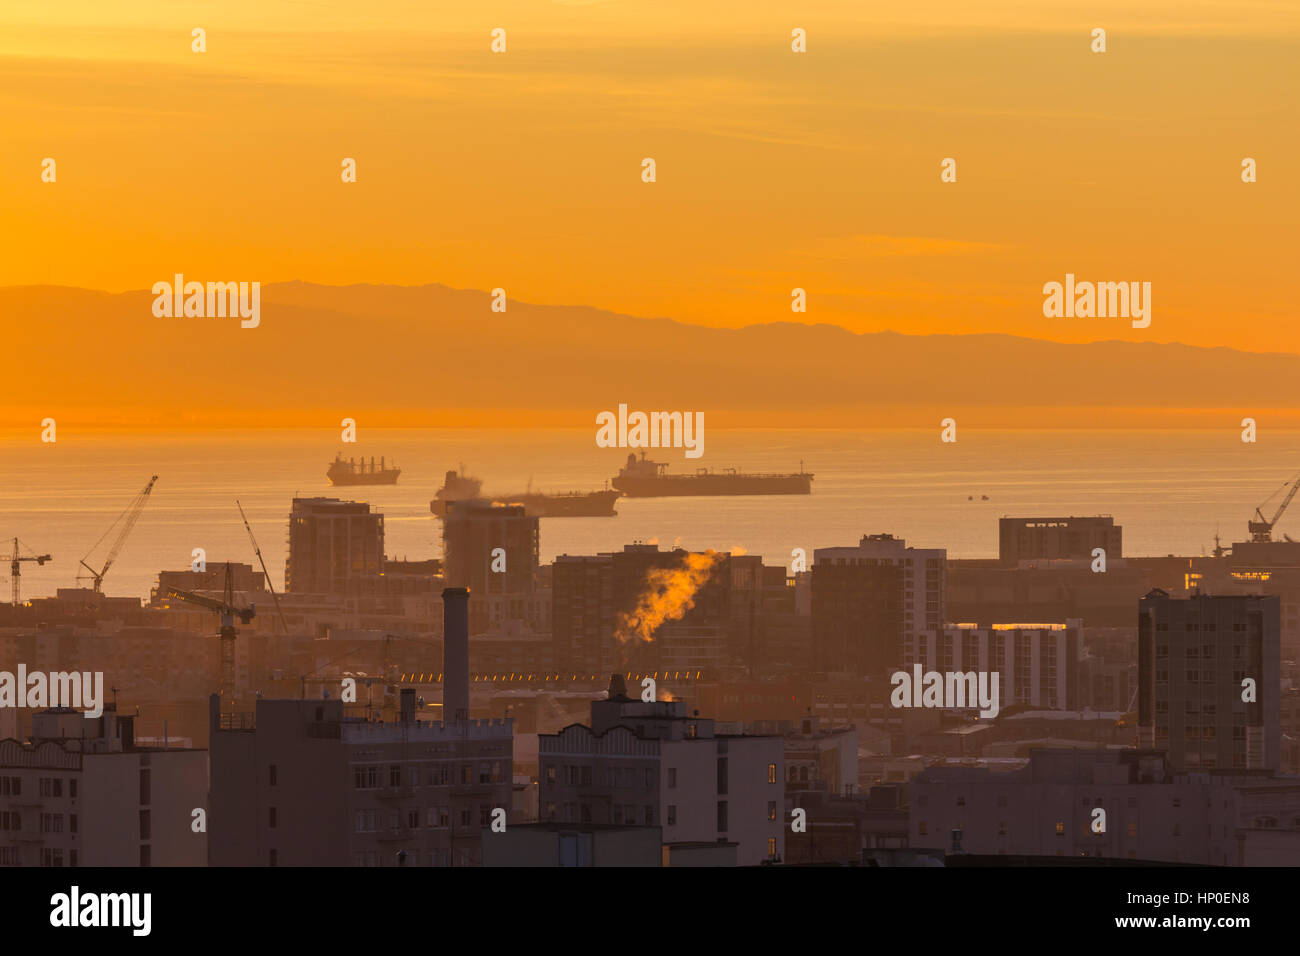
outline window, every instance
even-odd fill
[[[277,850],[273,848],[269,850],[269,865],[274,867],[278,865],[277,854]]]
[[[1055,826],[1055,831],[1057,836],[1064,836],[1065,832],[1065,825],[1063,821],[1058,821]]]
[[[1006,826],[1005,822],[999,822],[997,831],[999,836],[1006,836],[1007,834]]]
[[[400,787],[401,783],[401,768],[399,764],[390,765],[389,772],[389,787]]]
[[[78,832],[78,818],[76,814],[71,814],[69,818],[69,825],[70,832],[74,834]]]
[[[356,811],[356,832],[375,832],[378,828],[378,812],[373,809],[365,809]]]
[[[774,859],[776,855],[776,838],[769,837],[767,841],[767,851],[769,859]]]
[[[677,821],[677,809],[676,805],[669,805],[667,809],[667,821],[668,825],[675,825]]]
[[[554,785],[556,782],[556,769],[554,765],[547,765],[545,773],[545,780],[548,785]]]
[[[379,786],[379,768],[376,766],[361,766],[354,769],[354,789],[377,789]]]
[[[273,787],[277,785],[277,769],[276,765],[272,764],[268,766],[268,785]]]
[[[151,866],[151,844],[141,844],[139,848],[139,864],[142,868]]]
[[[918,831],[920,835],[926,835],[928,831],[927,828],[927,822],[923,820],[919,822]]]
[[[776,770],[776,763],[769,763],[768,768],[768,780],[769,784],[777,783]]]
[[[777,810],[775,801],[768,801],[768,821],[775,821],[777,817],[776,816]]]
[[[726,832],[728,828],[727,811],[727,801],[717,801],[717,828],[718,832]]]
[[[407,811],[407,827],[411,829],[419,829],[419,812],[418,808],[414,808]]]
[[[268,808],[268,826],[272,829],[276,828],[277,824],[277,808],[273,806]]]
[[[75,799],[77,798],[78,790],[78,784],[76,778],[69,780],[69,794],[70,798]]]
[[[668,788],[673,789],[677,787],[677,772],[676,768],[668,768]]]
[[[151,839],[151,810],[139,810],[139,839],[143,841]]]
[[[139,798],[138,803],[143,806],[148,806],[151,802],[151,771],[148,769],[139,769]]]

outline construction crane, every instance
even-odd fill
[[[80,581],[88,578],[93,581],[93,590],[97,593],[101,592],[102,581],[115,560],[139,517],[158,476],[156,474],[111,525],[80,562],[89,574],[79,574],[76,580]],[[120,523],[120,530],[110,549],[101,569],[97,572],[86,561],[105,539]]]
[[[263,571],[267,587],[273,599],[279,619],[287,635],[289,630],[281,608],[262,554],[247,518],[242,508],[242,504],[237,500],[237,504],[252,546]]]
[[[13,551],[11,561],[12,603],[16,608],[20,603],[20,578],[22,562],[36,562],[39,567],[52,559],[50,554],[39,555],[33,552],[29,555],[20,554],[20,542],[16,536],[13,540]]]
[[[1248,520],[1248,530],[1250,534],[1250,540],[1254,543],[1264,543],[1272,541],[1272,530],[1295,496],[1300,487],[1300,475],[1297,475],[1257,507],[1255,513],[1257,520]],[[1270,520],[1265,518],[1262,509],[1278,494],[1284,489],[1288,489],[1285,496]]]
[[[220,615],[220,692],[222,699],[233,702],[234,691],[235,643],[237,632],[234,624],[236,616],[246,626],[255,615],[255,606],[242,607],[234,603],[233,575],[231,565],[227,562],[225,566],[223,600],[219,600],[187,590],[171,587],[167,589],[165,596],[212,610]]]

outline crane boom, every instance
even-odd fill
[[[103,579],[116,559],[132,529],[140,516],[158,476],[154,474],[143,489],[119,516],[86,556],[87,559],[104,539],[121,521],[121,528],[109,551],[103,566],[98,572],[83,559],[79,562],[89,573],[95,592],[100,592]]]
[[[223,598],[219,600],[184,589],[169,587],[166,592],[167,596],[214,611],[220,615],[220,686],[222,699],[233,707],[235,686],[235,641],[237,634],[234,621],[237,616],[243,624],[248,624],[255,615],[255,605],[244,607],[235,604],[232,568],[228,562],[225,566]]]
[[[16,607],[21,603],[20,598],[21,563],[35,561],[39,567],[52,559],[50,554],[39,555],[33,552],[30,556],[20,555],[20,543],[16,536],[13,540],[13,552],[11,560],[12,604]]]
[[[242,508],[242,504],[237,500],[237,505],[249,536],[251,544],[258,559],[264,574],[267,587],[274,601],[281,624],[284,628],[286,635],[288,632],[288,627],[279,603],[278,596],[275,591],[261,552],[247,518]]]
[[[1273,528],[1286,510],[1300,489],[1300,474],[1282,487],[1289,489],[1271,519],[1265,519],[1262,509],[1277,492],[1255,509],[1256,520],[1248,521],[1248,530],[1251,536],[1251,541],[1256,543],[1271,542]]]

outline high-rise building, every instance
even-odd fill
[[[999,673],[1000,707],[1023,704],[1046,709],[1073,710],[1080,706],[1080,658],[1078,628],[1064,625],[999,625],[989,628],[951,627],[938,631],[917,634],[909,644],[905,668],[919,662],[925,671]]]
[[[509,622],[538,621],[534,598],[537,592],[539,561],[539,518],[527,513],[523,505],[502,505],[482,500],[448,502],[442,518],[444,584],[450,587],[468,588],[471,593],[469,609],[471,633],[478,635],[494,628],[509,627]]]
[[[1276,596],[1217,595],[1196,594],[1186,599],[1173,599],[1163,590],[1155,589],[1139,602],[1138,627],[1139,702],[1139,745],[1166,751],[1176,770],[1278,769],[1280,761],[1280,599]]]
[[[1028,561],[1092,560],[1094,548],[1104,549],[1108,563],[1122,557],[1122,527],[1115,525],[1112,516],[1071,517],[1001,518],[999,524],[999,555],[1001,564],[1012,566]]]
[[[286,561],[285,592],[353,597],[376,595],[379,590],[384,561],[384,536],[383,515],[372,512],[368,503],[319,497],[293,499],[289,529],[289,552]]]
[[[715,656],[745,643],[744,637],[733,637],[739,628],[749,628],[753,616],[733,606],[761,598],[761,591],[733,588],[731,556],[721,555],[690,597],[690,607],[674,625],[675,633],[669,647],[662,648],[654,641],[620,638],[620,616],[635,611],[639,595],[647,592],[651,572],[682,567],[689,555],[685,550],[661,551],[656,544],[627,544],[621,551],[590,556],[559,555],[552,567],[552,630],[555,666],[599,673],[636,668],[652,670],[668,668],[660,651],[674,657],[701,659],[700,651]],[[733,603],[733,592],[741,596]]]
[[[874,677],[902,664],[909,642],[925,631],[938,631],[945,623],[946,550],[907,548],[905,541],[887,534],[865,535],[858,546],[815,549],[812,573],[812,635],[817,669]]]
[[[473,595],[528,595],[535,588],[539,559],[539,518],[527,514],[523,505],[505,505],[476,501],[450,502],[443,518],[444,580],[448,587],[468,587]]]

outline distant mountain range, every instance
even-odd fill
[[[511,300],[505,313],[490,312],[488,293],[439,286],[326,286],[291,281],[262,288],[260,327],[242,330],[238,318],[155,318],[150,291],[116,294],[63,287],[35,286],[0,288],[0,312],[9,353],[4,425],[26,424],[34,413],[114,424],[295,424],[305,417],[367,416],[371,424],[446,426],[464,420],[593,426],[596,413],[626,401],[636,408],[714,412],[714,424],[939,425],[935,415],[966,416],[967,424],[1135,424],[1144,416],[1196,425],[1212,424],[1196,410],[1216,409],[1215,425],[1232,415],[1275,410],[1300,422],[1300,356],[1129,342],[1062,344],[1004,335],[855,334],[837,326],[776,323],[727,330],[577,307],[538,306]]]

